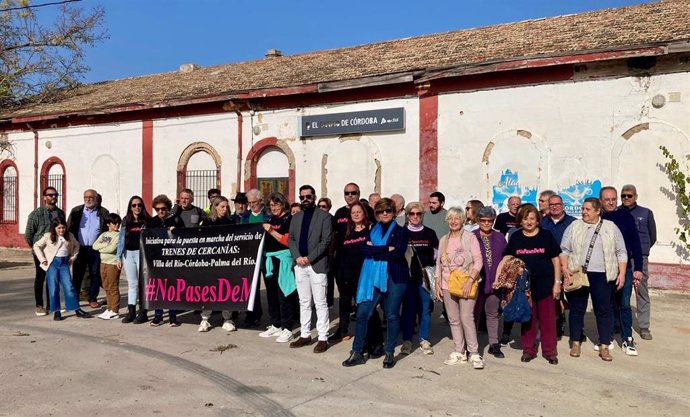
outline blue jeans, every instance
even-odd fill
[[[375,287],[372,300],[359,303],[357,307],[357,318],[355,338],[353,344],[353,351],[363,353],[369,320],[373,314],[377,304],[382,297],[384,301],[384,309],[387,322],[385,352],[390,354],[394,353],[395,348],[400,330],[400,307],[407,288],[407,283],[398,284],[393,282],[389,277],[387,284],[387,292],[382,293]]]
[[[620,290],[614,289],[614,293],[612,297],[612,309],[611,322],[612,336],[613,334],[617,323],[620,327],[620,330],[622,341],[625,341],[632,336],[632,311],[630,302],[633,288],[633,273],[631,264],[629,261],[626,271],[624,287]]]
[[[128,304],[132,305],[136,305],[138,300],[139,286],[139,250],[126,250],[123,254],[123,266],[128,284]]]
[[[172,309],[168,309],[169,315],[169,320],[172,321],[176,320],[176,310]],[[155,309],[154,312],[154,316],[157,317],[162,318],[164,313],[164,309]]]
[[[428,340],[431,316],[431,310],[432,304],[430,294],[424,288],[421,281],[420,282],[408,284],[404,299],[402,317],[402,328],[403,340],[411,340],[415,318],[419,313],[419,327],[418,332],[420,340]]]
[[[78,300],[71,280],[70,270],[69,257],[55,257],[51,263],[47,271],[46,277],[49,296],[50,313],[60,311],[60,285],[63,289],[66,310],[71,311],[79,310]]]
[[[570,342],[580,342],[584,326],[584,318],[589,298],[591,295],[596,324],[599,335],[599,343],[607,345],[611,342],[612,338],[611,301],[611,294],[613,289],[613,285],[607,281],[605,272],[586,272],[590,285],[574,291],[565,293],[570,307],[569,318]]]

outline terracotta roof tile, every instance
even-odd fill
[[[690,0],[667,0],[662,2],[491,26],[369,44],[364,45],[201,68],[188,73],[171,72],[84,85],[65,93],[58,101],[9,110],[0,111],[2,119],[20,116],[79,113],[92,113],[137,104],[156,105],[171,101],[223,95],[256,90],[306,85],[421,70],[429,70],[545,56],[577,54],[592,51],[617,50],[647,45],[656,45],[690,40]]]

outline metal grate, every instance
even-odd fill
[[[57,191],[60,197],[58,198],[57,205],[58,207],[62,208],[63,204],[59,204],[65,201],[63,186],[64,182],[64,174],[55,174],[51,175],[45,175],[41,177],[42,190],[48,187],[54,187]]]
[[[187,170],[185,177],[185,187],[190,189],[194,192],[195,200],[195,206],[204,207],[208,204],[206,196],[209,189],[214,188],[219,188],[218,185],[219,170]]]
[[[17,205],[17,176],[5,174],[2,179],[2,187],[0,188],[0,192],[2,204],[2,210],[0,213],[0,223],[17,223],[18,214]]]

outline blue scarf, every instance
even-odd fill
[[[356,300],[357,304],[367,301],[371,301],[373,297],[374,288],[378,288],[380,292],[385,293],[387,289],[388,272],[387,271],[387,261],[370,258],[365,258],[363,264],[360,274]],[[382,236],[382,226],[378,222],[374,227],[370,234],[370,240],[374,246],[385,246],[392,231],[396,224],[390,224],[385,235]]]

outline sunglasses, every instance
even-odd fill
[[[321,204],[317,207],[324,209],[326,209],[329,207],[326,205]]]
[[[157,211],[168,211],[168,208],[166,206],[162,206],[160,207],[155,207],[154,209]]]
[[[48,194],[44,194],[44,196],[54,198],[58,197],[60,195],[57,193],[50,193]]]
[[[143,204],[134,203],[130,205],[132,206],[130,207],[135,208],[142,208],[143,206]]]
[[[481,223],[490,224],[494,222],[494,219],[479,219],[479,223]]]
[[[354,196],[359,195],[359,191],[345,191],[344,194],[346,196]]]
[[[420,212],[410,212],[409,211],[408,216],[413,217],[419,217],[423,214]]]
[[[632,194],[621,194],[621,198],[628,199],[632,198],[635,196]]]
[[[315,197],[312,195],[300,195],[299,198],[300,201],[309,200],[311,200]]]
[[[389,208],[381,210],[379,210],[375,211],[375,214],[392,214],[393,212],[393,210]]]

